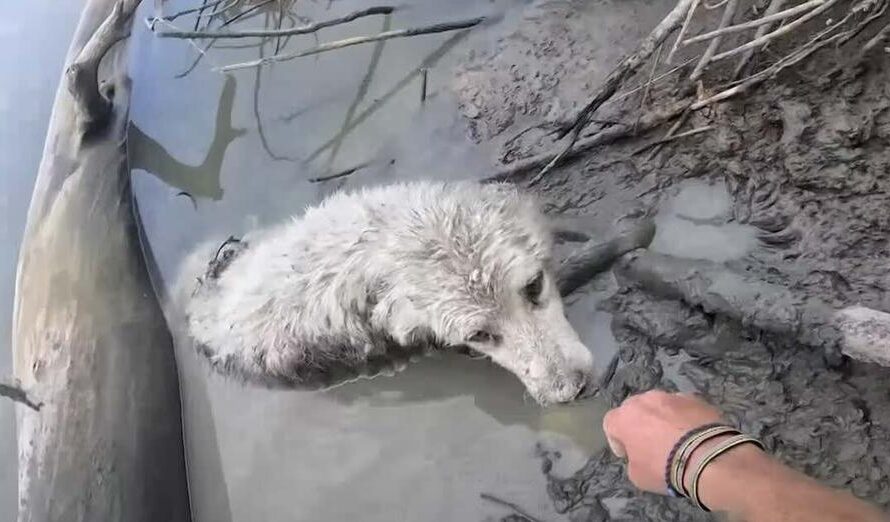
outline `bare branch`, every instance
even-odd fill
[[[732,77],[733,79],[737,79],[742,73],[755,52],[753,48],[746,51],[737,64]],[[785,0],[772,0],[766,10],[762,19],[770,16],[778,12],[784,4]],[[755,33],[755,39],[760,38],[766,34],[771,29],[772,21],[763,25],[760,25]]]
[[[436,24],[417,28],[396,30],[385,32],[375,35],[354,37],[323,44],[313,48],[294,53],[272,56],[258,60],[236,64],[214,69],[220,72],[228,72],[241,69],[257,67],[268,64],[285,61],[362,44],[397,38],[401,38],[427,34],[434,34],[471,28],[485,21],[484,16],[472,19],[454,22]]]
[[[639,154],[653,147],[660,145],[679,139],[692,136],[713,130],[714,126],[705,126],[697,128],[677,134],[665,137],[644,145],[633,152],[632,154],[635,155]]]
[[[780,36],[787,34],[803,24],[824,12],[836,4],[839,0],[826,0],[823,4],[797,19],[776,30],[736,48],[719,54],[714,56],[711,61],[715,62],[729,57],[734,56],[747,50],[756,48]]]
[[[271,37],[281,37],[314,33],[322,29],[350,22],[367,16],[392,14],[394,7],[388,6],[379,6],[353,12],[344,16],[288,29],[232,31],[177,31],[173,30],[155,31],[156,35],[161,38],[196,39],[205,39],[209,38],[222,39],[229,39],[258,37],[262,38]]]
[[[764,16],[758,19],[736,25],[726,27],[722,27],[716,30],[690,38],[681,43],[685,46],[694,43],[705,41],[732,33],[744,31],[758,27],[763,25],[767,25],[814,9],[828,2],[829,4],[834,3],[834,0],[811,0],[795,7],[776,13],[770,13],[767,11]]]
[[[606,101],[612,97],[625,80],[635,73],[639,68],[664,41],[673,31],[677,29],[698,0],[679,0],[674,8],[653,30],[642,43],[637,51],[624,59],[609,75],[600,89],[581,111],[570,126],[558,136],[562,138],[571,133],[571,139],[561,152],[553,157],[544,167],[535,179],[540,179],[545,175],[567,155],[578,140],[583,129],[587,126],[596,110]]]
[[[743,93],[771,78],[776,76],[779,72],[802,61],[820,49],[844,37],[846,33],[842,32],[827,38],[823,38],[847,22],[853,14],[848,14],[845,18],[819,33],[806,44],[766,69],[740,81],[734,86],[705,99],[695,102],[689,109],[695,111],[717,102],[723,101]]]
[[[74,99],[78,124],[83,132],[90,132],[103,126],[108,120],[112,106],[111,101],[100,92],[98,77],[99,64],[111,47],[129,35],[129,21],[141,0],[118,0],[107,17],[82,49],[79,55],[66,69],[65,76],[68,91]]]
[[[42,402],[38,402],[31,398],[27,392],[23,389],[18,381],[14,379],[0,379],[0,396],[5,397],[11,400],[25,405],[35,411],[40,411],[43,404]]]
[[[680,70],[693,62],[697,58],[690,58],[684,62],[659,75],[651,80],[652,85],[657,83]],[[618,101],[632,95],[642,89],[646,88],[650,83],[648,81],[630,90],[617,94],[610,101]]]
[[[685,19],[678,35],[666,59],[666,63],[671,64],[674,56],[677,51],[680,44],[688,29],[699,2],[699,0],[694,0],[691,6],[686,13]]]
[[[717,50],[722,40],[722,36],[718,36],[711,40],[704,54],[701,58],[696,67],[690,75],[690,80],[697,81],[700,77],[706,67]],[[727,0],[723,15],[720,22],[720,29],[728,26],[736,12],[737,4],[737,0]]]
[[[228,0],[217,0],[208,4],[203,4],[199,7],[183,10],[167,16],[156,17],[150,18],[145,21],[149,28],[153,30],[155,22],[160,21],[171,22],[182,16],[194,13],[199,13],[208,8],[212,8]],[[203,16],[201,13],[199,17]]]

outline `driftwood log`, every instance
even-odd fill
[[[126,75],[126,35],[138,1],[88,0],[69,51],[63,84],[58,90],[27,223],[18,266],[13,334],[14,371],[23,388],[44,401],[39,411],[24,405],[17,406],[19,461],[19,521],[188,521],[190,514],[183,445],[178,377],[171,338],[150,283],[137,234],[126,156],[126,132],[130,89]]]
[[[640,250],[624,256],[616,265],[615,272],[621,282],[663,298],[682,300],[688,304],[733,320],[743,325],[768,333],[793,339],[803,344],[824,349],[829,356],[843,354],[857,360],[890,366],[890,314],[860,306],[837,309],[818,299],[800,295],[787,288],[760,280],[754,276],[734,271],[721,264],[707,261],[696,261]]]

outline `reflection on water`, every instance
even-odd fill
[[[224,83],[218,105],[214,135],[204,160],[196,165],[188,165],[179,161],[167,152],[160,143],[143,133],[135,123],[131,123],[128,133],[128,148],[130,169],[150,172],[169,186],[179,189],[187,196],[193,198],[208,198],[214,200],[220,200],[224,194],[219,179],[222,163],[228,146],[237,138],[245,134],[245,130],[232,128],[231,114],[234,103],[236,83],[232,77],[227,77]]]
[[[141,26],[134,37],[131,148],[133,184],[145,230],[162,281],[172,282],[181,261],[196,245],[208,239],[223,238],[296,215],[334,190],[406,179],[459,179],[485,176],[486,154],[470,142],[446,85],[455,59],[474,48],[489,46],[515,23],[526,1],[415,0],[389,16],[368,18],[320,32],[320,42],[490,13],[500,17],[486,29],[381,42],[225,76],[212,72],[210,68],[273,53],[278,42],[216,42],[189,74],[181,75],[195,63],[195,48],[186,42],[151,38]],[[535,451],[539,443],[561,452],[567,471],[581,465],[587,455],[603,446],[600,426],[604,405],[595,401],[542,409],[527,399],[519,380],[489,362],[451,354],[417,361],[395,376],[361,380],[321,392],[270,391],[229,381],[209,372],[180,331],[175,331],[180,367],[193,504],[197,520],[478,520],[504,511],[478,497],[484,492],[514,501],[545,519],[555,518]],[[599,294],[582,298],[568,310],[573,322],[598,355],[614,351],[606,314],[594,311]],[[297,3],[299,15],[318,20],[332,18],[371,4],[356,0]],[[276,17],[260,8],[244,18],[250,27],[276,22]],[[315,46],[313,35],[292,38],[287,49]],[[317,184],[309,180],[358,167],[353,174]],[[427,69],[428,97],[421,102],[421,78]],[[174,1],[163,8],[170,14],[188,3]],[[178,312],[167,308],[174,325]],[[181,192],[196,198],[196,206]]]

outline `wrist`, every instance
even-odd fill
[[[749,513],[757,500],[763,501],[764,492],[757,490],[762,483],[759,479],[768,474],[772,461],[767,454],[753,444],[747,443],[733,448],[713,460],[704,468],[699,479],[698,488],[699,500],[712,511],[722,511],[737,514]],[[733,436],[731,434],[717,437],[707,441],[696,449],[691,456],[682,481],[687,491],[691,491],[694,470],[711,449]]]

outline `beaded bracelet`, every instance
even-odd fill
[[[719,422],[704,425],[690,430],[680,438],[669,453],[667,460],[665,475],[665,481],[668,495],[675,497],[686,496],[682,491],[682,485],[679,492],[674,485],[676,483],[673,480],[672,475],[674,468],[674,461],[680,448],[685,446],[688,441],[700,433],[713,428],[727,426]]]

